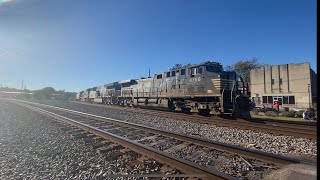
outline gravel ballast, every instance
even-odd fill
[[[100,107],[75,103],[66,101],[48,100],[50,101],[34,101],[37,102],[60,107],[103,116],[111,118],[123,120],[157,128],[204,138],[215,141],[237,145],[266,152],[291,156],[296,156],[317,157],[317,144],[318,143],[306,138],[298,138],[291,136],[281,136],[263,132],[256,132],[249,130],[244,130],[236,128],[224,127],[219,127],[214,125],[210,125],[191,122],[161,117],[150,115],[135,113],[108,108],[108,106],[104,107]]]
[[[152,166],[159,169],[162,165],[152,160],[148,159],[134,166],[128,167],[127,164],[135,160],[128,157],[120,157],[114,160],[108,160],[104,154],[99,154],[90,146],[84,143],[82,139],[73,138],[71,135],[61,129],[65,127],[49,118],[9,102],[0,100],[0,179],[107,179],[108,175],[113,175],[144,174],[152,173]],[[130,151],[132,157],[139,157],[140,155]]]

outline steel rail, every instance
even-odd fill
[[[192,176],[197,175],[201,178],[210,180],[213,179],[224,179],[237,180],[239,179],[222,173],[216,170],[206,168],[189,161],[176,157],[170,154],[147,146],[111,133],[102,130],[66,117],[32,106],[24,103],[11,101],[12,102],[19,105],[39,113],[53,118],[61,122],[67,123],[71,125],[84,130],[101,137],[109,140],[115,143],[121,144],[121,145],[130,149],[138,153],[143,154],[158,161],[162,163],[178,169],[186,173],[192,174]]]
[[[165,112],[169,114],[174,114],[178,116],[183,115],[184,117],[201,118],[207,120],[221,121],[236,120],[236,122],[247,123],[271,124],[274,125],[286,127],[291,127],[299,129],[314,130],[316,130],[316,122],[291,122],[283,120],[279,121],[277,120],[273,120],[266,118],[266,120],[245,120],[237,118],[224,118],[217,116],[209,116],[211,117],[198,115],[193,114],[193,115],[182,113],[178,111],[172,111],[163,109],[151,108],[140,107],[138,108],[133,108],[125,106],[116,106],[100,104],[84,102],[76,101],[71,101],[69,102],[80,104],[92,106],[103,107],[118,109],[124,109],[129,111],[142,112],[147,112],[151,114],[155,114],[160,111],[161,112]]]
[[[87,113],[77,111],[58,107],[42,104],[32,102],[28,102],[24,102],[45,107],[62,111],[67,112],[86,117],[101,121],[103,120],[120,124],[124,124],[124,125],[158,134],[165,135],[163,136],[173,137],[180,140],[185,141],[191,142],[191,143],[211,148],[229,152],[240,155],[242,156],[259,160],[266,162],[277,164],[281,166],[296,163],[315,165],[316,161],[307,160],[303,159],[298,159],[270,153],[251,149],[246,148],[239,146],[209,140],[192,136],[186,135],[164,130],[133,123],[115,119]]]
[[[104,105],[87,103],[79,102],[73,102],[76,103],[94,106],[121,109],[121,110],[125,109],[126,111],[142,113],[160,116],[169,118],[173,118],[195,122],[214,125],[230,127],[234,127],[248,130],[252,130],[256,132],[261,132],[261,131],[279,135],[287,135],[301,138],[309,138],[313,140],[317,140],[317,130],[316,126],[310,126],[295,124],[276,122],[266,121],[268,122],[252,122],[242,121],[236,120],[238,121],[221,120],[221,118],[212,118],[200,116],[194,116],[179,114],[173,112],[165,111],[157,111],[149,109],[136,109],[123,107],[111,106],[109,107]]]

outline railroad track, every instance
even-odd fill
[[[257,132],[265,132],[278,135],[285,135],[292,136],[300,138],[309,138],[316,142],[317,138],[317,130],[316,126],[312,125],[305,125],[285,123],[280,122],[266,121],[254,121],[254,122],[242,120],[236,120],[224,119],[220,117],[208,117],[197,115],[189,115],[180,113],[165,111],[161,111],[149,109],[140,109],[127,107],[109,106],[99,104],[95,104],[80,102],[74,102],[72,103],[76,103],[93,106],[104,107],[123,110],[136,113],[141,113],[176,119],[199,123],[219,126],[241,128],[239,129],[251,130]]]
[[[149,175],[152,177],[183,177],[188,178],[213,179],[230,179],[235,180],[239,179],[222,173],[205,168],[204,167],[180,158],[178,158],[165,152],[149,147],[145,145],[132,140],[127,139],[113,133],[108,132],[100,129],[87,123],[84,123],[52,112],[23,103],[14,101],[10,101],[16,104],[22,106],[46,116],[53,118],[61,123],[70,125],[78,129],[74,132],[79,132],[78,128],[89,133],[100,137],[114,143],[118,144],[131,150],[137,153],[142,154],[157,161],[161,163],[166,164],[177,169],[187,174],[177,175]],[[85,133],[77,133],[75,136],[80,136],[85,137]],[[143,175],[139,175],[136,177],[144,177]],[[126,177],[132,177],[130,174]],[[145,177],[149,177],[147,174]]]
[[[95,115],[52,106],[28,102],[27,103],[43,107],[50,110],[52,112],[25,104],[27,102],[18,101],[14,102],[24,106],[53,117],[57,117],[61,119],[69,120],[74,125],[81,126],[82,128],[87,130],[93,128],[96,132],[90,131],[91,133],[95,133],[102,137],[105,132],[109,135],[114,135],[113,138],[118,137],[123,140],[135,142],[131,145],[125,145],[130,147],[134,146],[137,152],[140,148],[144,149],[147,147],[148,150],[156,149],[156,152],[144,152],[142,153],[152,154],[160,152],[170,155],[186,163],[197,162],[198,170],[188,170],[185,172],[190,172],[203,174],[207,177],[213,177],[217,178],[217,173],[220,178],[234,178],[231,176],[225,176],[218,171],[210,167],[210,163],[194,158],[187,158],[187,161],[180,157],[182,149],[188,148],[192,150],[196,149],[198,156],[208,154],[218,155],[222,157],[229,157],[236,159],[252,168],[251,171],[256,168],[265,169],[277,169],[289,164],[301,163],[306,164],[315,165],[315,161],[297,159],[258,151],[207,140],[157,129],[123,121]],[[164,159],[160,159],[159,161],[172,164],[172,160]],[[73,120],[69,117],[64,116],[70,116],[77,119],[77,121]],[[184,164],[182,171],[187,169]],[[179,167],[182,165],[178,163],[175,167]],[[144,144],[144,146],[140,147],[137,145]],[[206,170],[203,172],[199,171],[199,169]],[[155,159],[160,158],[156,156]],[[215,175],[207,173],[214,173]]]

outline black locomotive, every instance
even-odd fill
[[[249,98],[250,94],[248,90],[248,86],[237,73],[223,71],[222,64],[215,62],[205,62],[202,63],[156,74],[153,77],[120,81],[88,89],[77,94],[76,99],[81,101],[85,101],[95,103],[99,103],[130,106],[142,106],[162,108],[166,108],[171,110],[189,112],[210,114],[217,115],[227,115],[246,119],[250,118],[251,102]]]

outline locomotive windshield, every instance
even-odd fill
[[[222,67],[218,65],[206,65],[206,71],[211,72],[213,72],[217,73],[222,72]]]

